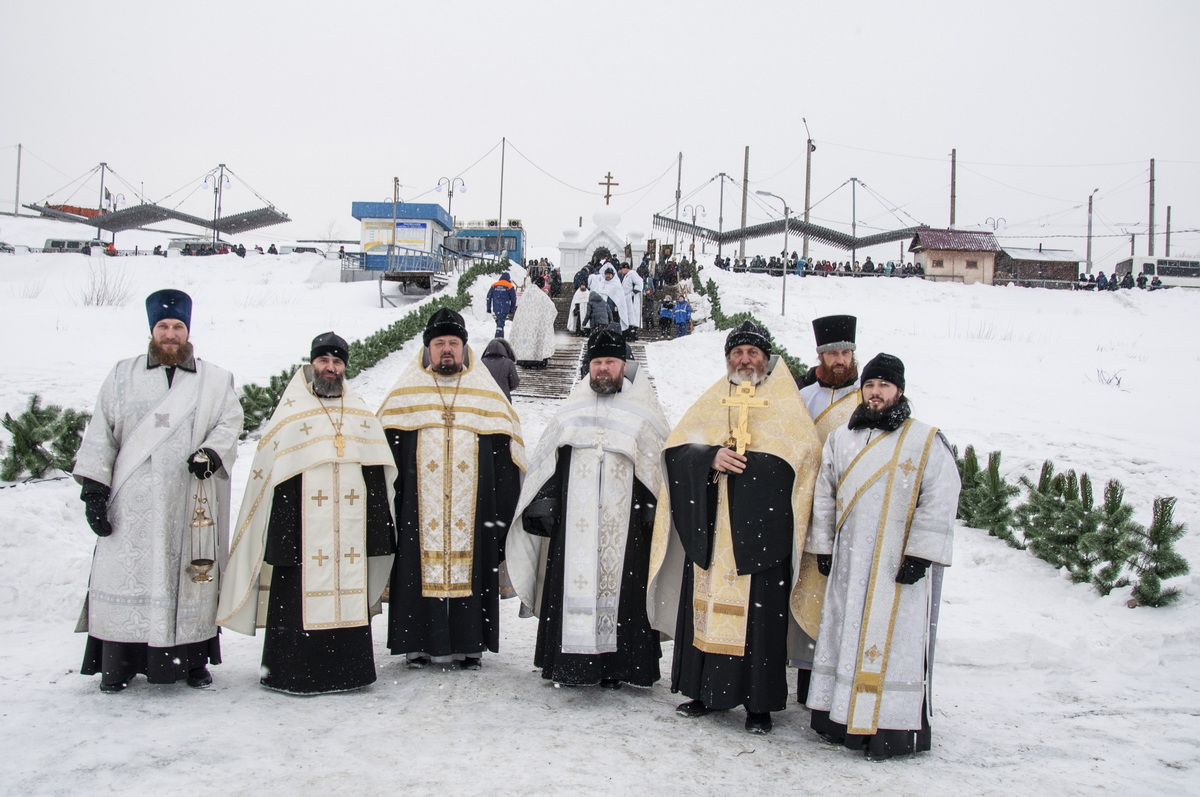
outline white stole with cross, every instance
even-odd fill
[[[217,624],[252,636],[256,626],[264,626],[271,567],[263,559],[274,488],[296,476],[302,475],[303,620],[306,631],[365,625],[369,622],[369,607],[378,601],[391,568],[392,556],[366,557],[366,489],[362,475],[363,466],[383,466],[389,511],[393,503],[397,470],[380,423],[360,398],[346,386],[344,399],[319,399],[310,391],[311,366],[297,371],[266,426],[256,452],[231,545],[230,556],[217,613]],[[341,450],[337,445],[339,433],[342,439]]]
[[[920,488],[922,474],[938,432],[936,428],[910,418],[897,430],[880,436],[867,445],[848,466],[836,488],[836,529],[840,530],[861,496],[880,480],[886,480],[886,495],[881,508],[873,560],[860,630],[859,652],[850,699],[848,733],[873,734],[878,730],[878,719],[896,613],[899,607],[900,585],[895,582],[895,572],[879,566],[880,561],[899,561],[903,556]]]

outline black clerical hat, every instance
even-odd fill
[[[176,289],[163,289],[150,294],[145,301],[150,328],[153,329],[158,322],[164,319],[172,319],[181,321],[190,329],[190,321],[192,310],[192,298],[184,292]]]
[[[330,331],[319,335],[311,341],[310,362],[321,356],[327,355],[339,358],[345,364],[349,364],[349,352],[348,345],[344,339]]]
[[[814,319],[812,324],[819,354],[828,351],[846,349],[853,351],[856,347],[856,317],[849,315],[832,315]]]
[[[751,345],[758,347],[768,357],[772,354],[772,348],[768,331],[763,327],[747,320],[730,332],[725,342],[725,352],[726,358],[732,350],[738,346]]]
[[[431,317],[423,334],[423,343],[427,348],[433,338],[449,335],[457,336],[466,344],[468,335],[463,318],[460,314],[448,308],[441,308]]]
[[[905,371],[903,362],[897,357],[884,353],[880,353],[869,362],[862,371],[860,379],[860,386],[870,379],[880,379],[894,384],[903,391],[905,387]]]

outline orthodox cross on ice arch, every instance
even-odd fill
[[[734,444],[737,454],[744,454],[747,446],[751,443],[751,434],[748,429],[749,413],[750,408],[764,408],[769,407],[769,399],[764,398],[754,399],[756,388],[749,382],[742,382],[735,390],[735,395],[720,399],[721,406],[736,407],[740,410],[737,424],[730,434],[730,441]]]
[[[611,174],[611,169],[606,174],[605,179],[606,180],[597,184],[606,187],[605,198],[605,202],[606,206],[609,205],[610,199],[612,195],[611,190],[612,187],[620,184],[617,182],[613,182],[613,177]]]

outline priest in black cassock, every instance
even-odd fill
[[[671,689],[692,698],[676,709],[682,716],[695,717],[744,705],[747,731],[766,734],[772,728],[771,712],[785,709],[787,697],[786,668],[788,659],[789,599],[794,557],[803,547],[821,453],[813,424],[786,365],[777,368],[767,331],[748,320],[729,334],[725,346],[727,373],[690,408],[664,445],[667,485],[660,494],[651,564],[650,612],[654,626],[675,639]]]
[[[378,413],[398,468],[395,504],[399,548],[391,575],[388,620],[388,646],[393,655],[405,654],[409,668],[457,662],[462,669],[480,669],[484,650],[499,650],[499,575],[505,540],[515,510],[525,463],[519,417],[490,374],[467,345],[467,330],[459,313],[444,307],[432,315],[423,334],[424,346],[396,382]]]
[[[236,527],[218,609],[218,624],[253,636],[257,627],[266,626],[260,683],[271,689],[301,696],[362,688],[376,680],[370,618],[376,612],[396,547],[390,492],[396,473],[383,431],[373,413],[345,383],[344,373],[349,357],[347,342],[330,331],[319,336],[311,343],[310,363],[295,373],[260,438]]]
[[[594,685],[615,690],[625,683],[648,688],[660,678],[661,644],[647,616],[646,587],[657,494],[663,483],[660,455],[669,428],[649,380],[626,361],[626,345],[620,333],[601,328],[590,337],[587,350],[588,371],[548,425],[535,452],[508,540],[506,561],[510,578],[524,605],[532,607],[539,620],[534,662],[546,680],[573,686]]]

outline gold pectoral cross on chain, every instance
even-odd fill
[[[737,407],[739,411],[737,425],[731,430],[730,439],[738,454],[744,454],[747,447],[751,442],[752,436],[748,429],[749,413],[750,408],[764,408],[769,407],[769,398],[754,398],[757,389],[749,382],[743,382],[735,388],[734,395],[720,400],[721,406],[732,407]]]
[[[444,421],[447,426],[453,426],[455,418],[455,412],[450,409],[444,409],[443,413],[443,417]]]
[[[345,450],[345,439],[340,431],[336,433],[334,440],[334,444],[336,451],[338,457],[343,457]]]

